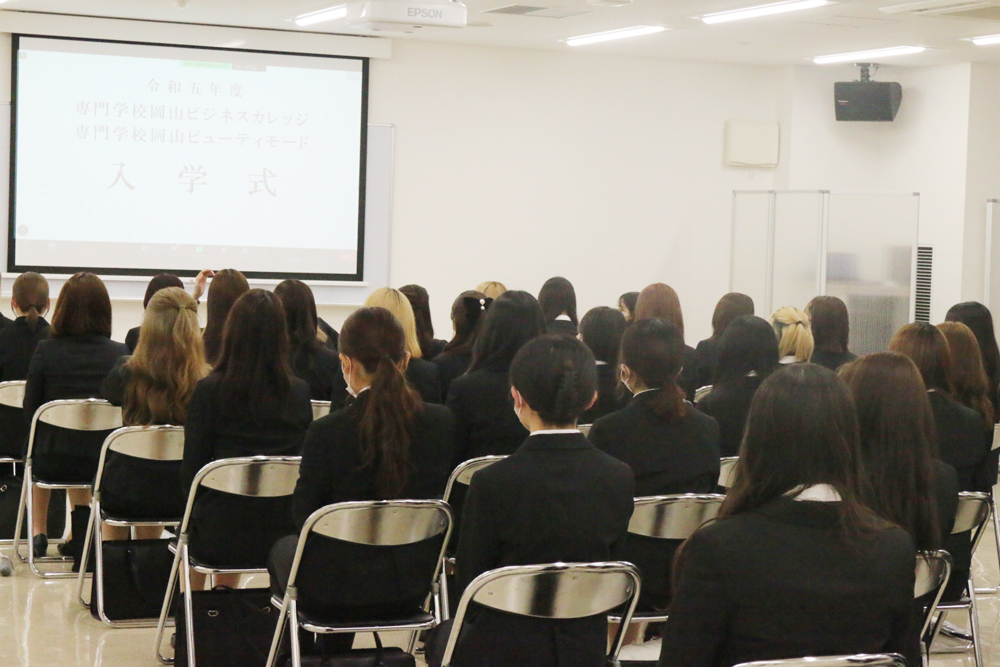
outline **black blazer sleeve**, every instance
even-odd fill
[[[45,351],[47,347],[44,343],[40,343],[30,363],[26,380],[25,393],[23,404],[26,419],[30,423],[37,409],[44,403],[45,389],[45,377],[44,373],[45,363]]]
[[[300,529],[310,514],[326,504],[326,490],[334,483],[333,478],[339,477],[338,473],[346,472],[331,470],[329,453],[330,445],[328,438],[321,434],[322,426],[327,418],[312,423],[307,433],[303,447],[302,459],[298,481],[295,488],[292,504],[292,514],[296,527]]]
[[[213,387],[203,380],[196,385],[189,404],[185,427],[185,442],[183,458],[181,466],[181,479],[185,493],[188,493],[195,476],[202,467],[214,460],[214,424]]]
[[[463,385],[459,378],[451,383],[446,401],[446,405],[451,411],[455,418],[454,422],[455,464],[463,462],[467,459],[466,455],[471,437],[471,423],[468,418],[468,411],[466,407],[466,400],[464,396]]]
[[[124,402],[124,398],[126,387],[130,378],[130,373],[125,364],[131,358],[128,356],[123,356],[118,360],[106,379],[103,384],[101,393],[102,397],[113,405],[118,406],[122,406]]]
[[[499,530],[490,519],[493,513],[489,484],[481,481],[478,474],[473,477],[463,506],[459,542],[456,554],[456,579],[458,586],[455,595],[457,599],[472,580],[481,574],[498,566],[502,553],[502,546],[499,539]]]

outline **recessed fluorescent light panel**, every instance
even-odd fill
[[[831,3],[827,0],[795,0],[790,2],[782,2],[711,14],[702,17],[703,22],[707,24],[713,24],[797,11],[821,7]]]
[[[859,62],[868,61],[872,59],[879,58],[916,54],[925,51],[925,47],[911,46],[896,47],[873,50],[823,56],[813,58],[813,62],[818,65],[848,62]]]
[[[608,41],[651,34],[662,32],[668,29],[662,26],[636,26],[629,28],[621,29],[569,38],[565,42],[571,46],[578,46]]]
[[[972,41],[975,45],[980,46],[984,46],[1000,44],[1000,34],[996,34],[998,35],[994,35],[972,38]]]
[[[346,4],[316,11],[301,15],[295,18],[294,21],[298,26],[307,26],[324,22],[346,18],[347,10]]]

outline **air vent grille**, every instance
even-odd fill
[[[543,10],[548,8],[543,7],[520,5],[511,5],[488,10],[483,13],[505,14],[514,15],[524,15],[529,13]]]
[[[933,257],[933,246],[919,246],[917,250],[917,261],[915,295],[915,322],[930,322],[930,317]]]
[[[510,5],[484,11],[483,13],[501,14],[555,19],[564,18],[590,13],[588,10],[581,10],[562,7],[546,7],[523,5]]]

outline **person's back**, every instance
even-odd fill
[[[580,418],[580,423],[591,424],[598,419],[628,405],[628,394],[620,384],[619,354],[621,339],[627,325],[623,314],[619,310],[607,307],[596,307],[587,312],[580,322],[580,338],[593,354],[597,364],[598,400]]]
[[[715,419],[720,431],[720,456],[725,457],[737,456],[744,432],[746,421],[754,395],[762,380],[755,376],[742,378],[713,387],[711,392],[697,403],[697,409],[704,414]]]
[[[979,469],[989,457],[988,445],[984,442],[980,415],[973,410],[962,405],[941,392],[931,391],[929,396],[937,431],[939,453],[942,460],[955,468],[958,473],[960,485],[963,491],[990,491],[977,481]]]
[[[713,378],[718,361],[720,339],[733,321],[739,317],[754,314],[754,303],[751,297],[741,293],[731,292],[721,297],[715,308],[712,318],[712,337],[699,342],[695,350],[695,370],[694,374],[696,389],[712,384]]]
[[[629,467],[596,449],[574,426],[578,416],[593,399],[596,383],[593,359],[588,350],[576,339],[550,334],[525,344],[511,366],[515,411],[532,434],[514,454],[474,475],[463,508],[461,535],[456,555],[456,595],[481,573],[504,566],[566,562],[588,562],[613,560],[624,539],[632,511],[634,484]],[[558,621],[517,617],[485,609],[475,609],[467,618],[453,661],[454,666],[478,665],[527,667],[560,664],[583,667],[604,665],[607,621],[604,616]]]
[[[285,313],[291,352],[291,363],[293,374],[309,384],[312,400],[330,401],[339,407],[345,398],[338,354],[325,346],[319,338],[318,320],[313,292],[305,283],[297,280],[284,280],[275,287],[275,294],[281,301]]]

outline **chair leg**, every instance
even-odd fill
[[[165,630],[167,619],[173,600],[173,594],[176,587],[179,573],[179,567],[181,559],[180,546],[179,544],[174,558],[170,573],[162,607],[158,621],[154,647],[154,654],[158,661],[163,664],[173,664],[174,658],[167,658],[162,655],[162,641]]]
[[[97,561],[95,569],[96,573],[92,582],[91,599],[90,603],[84,601],[83,596],[83,590],[86,578],[91,543],[93,539],[95,530],[95,525],[100,523],[97,518],[99,514],[99,502],[95,498],[91,505],[91,511],[84,539],[84,547],[81,559],[78,580],[78,600],[85,607],[89,608],[94,602],[94,594],[97,583],[101,576],[101,568],[99,548],[95,558]]]
[[[112,622],[106,615],[104,608],[103,573],[103,536],[101,530],[103,527],[103,522],[98,518],[95,525],[94,536],[94,542],[95,546],[94,551],[95,566],[92,582],[92,596],[91,605],[96,604],[99,618],[105,623],[113,626]],[[86,563],[87,551],[84,551],[83,562]],[[85,549],[90,548],[85,543]],[[85,570],[81,565],[81,571]],[[99,503],[96,508],[99,510]]]
[[[284,629],[289,606],[289,597],[287,591],[283,598],[274,635],[272,641],[265,667],[274,667],[281,641],[282,635]],[[289,624],[293,629],[297,630],[297,623]]]
[[[289,623],[290,633],[292,660],[292,667],[301,667],[301,649],[298,636],[297,600],[291,599],[289,607],[289,613],[291,618]]]
[[[440,593],[441,607],[441,621],[449,620],[450,616],[450,605],[447,578],[447,574],[443,566],[441,569]]]
[[[30,479],[30,465],[26,465],[25,470],[24,482],[22,483],[21,496],[18,507],[18,512],[15,527],[15,531],[13,541],[13,549],[16,556],[23,562],[28,560],[20,554],[20,537],[25,517],[26,497],[31,494],[27,493],[28,480]],[[33,536],[28,536],[28,550],[31,551],[33,546]],[[30,527],[28,531],[30,534]]]
[[[976,599],[976,594],[973,585],[971,575],[968,583],[969,595],[971,603],[969,608],[970,628],[974,652],[975,662],[975,667],[985,667],[982,658],[979,627],[978,610]]]
[[[995,536],[995,545],[997,553],[998,563],[1000,565],[1000,522],[997,520],[995,504],[991,515]],[[1000,585],[993,587],[976,588],[976,593],[982,595],[991,595],[1000,592]]]
[[[187,664],[191,667],[196,667],[195,643],[194,638],[193,604],[190,572],[191,565],[186,542],[183,544],[178,544],[178,548],[182,555],[182,575],[184,583],[184,587],[183,600],[185,608],[185,625],[187,652]]]

